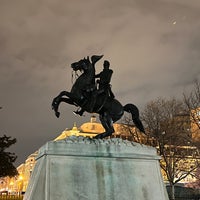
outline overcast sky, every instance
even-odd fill
[[[116,97],[123,105],[127,103],[135,103],[141,111],[143,107],[148,101],[161,97],[181,96],[184,90],[191,86],[194,80],[200,77],[200,0],[194,0],[67,0],[20,0],[16,1],[8,0],[0,0],[0,104],[3,108],[0,112],[0,127],[1,135],[5,134],[17,138],[17,142],[12,149],[18,156],[17,164],[24,162],[27,156],[36,150],[48,141],[54,139],[66,128],[72,128],[74,121],[79,126],[90,118],[89,114],[82,118],[71,114],[75,107],[65,104],[60,106],[61,116],[58,120],[51,109],[52,99],[62,90],[70,90],[72,85],[70,64],[87,56],[104,54],[104,58],[110,61],[113,70],[112,89]],[[96,66],[98,72],[102,70],[103,58]]]

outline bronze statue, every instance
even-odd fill
[[[115,97],[111,89],[111,85],[110,84],[111,78],[113,71],[114,70],[109,69],[110,64],[106,59],[103,66],[105,68],[99,74],[95,75],[95,78],[100,78],[95,82],[98,84],[98,88],[91,93],[91,97],[90,108],[89,112],[93,112],[94,111],[94,107],[96,102],[96,99],[99,94],[104,93],[105,95],[105,100],[106,100],[108,96],[115,98]],[[84,110],[82,107],[80,111],[74,111],[75,114],[80,114],[78,115],[82,116],[84,112]]]
[[[114,132],[113,123],[120,119],[123,115],[124,111],[128,112],[132,114],[132,119],[135,125],[141,132],[145,132],[143,125],[139,118],[139,110],[135,105],[131,104],[127,104],[123,107],[120,102],[114,98],[114,95],[111,90],[110,82],[113,71],[109,67],[110,65],[108,61],[104,61],[104,67],[103,71],[99,74],[95,76],[95,66],[96,62],[104,56],[93,55],[90,62],[89,57],[83,59],[77,62],[71,64],[72,69],[75,71],[81,71],[82,73],[76,80],[72,87],[71,92],[63,91],[56,97],[54,99],[52,103],[52,108],[55,112],[55,114],[58,118],[60,115],[58,108],[60,103],[63,102],[77,106],[81,107],[81,111],[76,111],[76,113],[82,115],[83,112],[86,111],[90,113],[94,112],[99,114],[99,118],[106,132],[96,135],[95,138],[99,139],[109,136]],[[95,78],[100,78],[98,81],[99,87],[96,86]]]

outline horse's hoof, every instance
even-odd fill
[[[102,134],[99,134],[93,137],[95,139],[102,139],[103,138]]]
[[[97,135],[92,138],[94,139],[99,139],[99,135]]]
[[[56,117],[59,118],[60,114],[60,112],[55,112]]]

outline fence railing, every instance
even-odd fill
[[[23,200],[23,195],[0,195],[0,200]]]

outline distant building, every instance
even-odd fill
[[[27,186],[32,172],[35,164],[35,159],[38,153],[37,151],[32,154],[28,156],[28,157],[25,161],[25,163],[20,164],[17,168],[17,170],[19,174],[17,177],[11,177],[13,178],[6,177],[1,179],[0,192],[3,191],[7,191],[10,193],[20,193],[24,191],[26,191]]]

